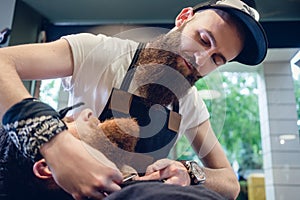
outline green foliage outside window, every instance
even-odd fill
[[[43,80],[41,85],[40,88],[40,92],[39,96],[40,100],[47,103],[55,109],[57,109],[58,101],[58,94],[60,89],[60,85],[61,83],[60,79],[50,79],[46,80]]]
[[[221,96],[215,99],[210,99],[204,100],[210,113],[212,126],[231,163],[237,161],[240,167],[244,169],[262,169],[262,157],[259,114],[256,78],[256,73],[223,73],[220,78],[217,74],[207,77],[198,81],[196,84],[197,90],[218,90],[221,94]],[[194,154],[191,147],[189,147],[187,139],[183,138],[178,143],[176,147],[176,154],[181,158],[188,159],[195,158],[195,154]]]
[[[294,86],[296,101],[297,114],[298,118],[298,123],[299,135],[300,133],[300,74],[298,71],[298,76],[295,76],[294,81]]]

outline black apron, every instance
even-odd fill
[[[135,64],[138,58],[140,51],[144,48],[144,44],[140,43],[121,85],[120,89],[113,88],[108,101],[104,109],[98,118],[102,122],[107,119],[125,117],[130,117],[136,119],[140,128],[140,137],[135,148],[135,153],[141,153],[152,158],[152,162],[167,157],[178,136],[178,132],[181,119],[181,115],[179,113],[179,102],[173,103],[173,110],[168,109],[167,107],[155,104],[153,105],[146,99],[127,92],[135,72]]]

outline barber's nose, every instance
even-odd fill
[[[197,50],[194,54],[195,60],[195,62],[197,66],[197,68],[199,68],[204,65],[205,65],[210,58],[211,56],[211,50],[208,50],[202,49],[198,51]]]

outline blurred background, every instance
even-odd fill
[[[269,42],[269,48],[266,60],[258,66],[250,67],[235,63],[228,64],[195,84],[205,101],[209,110],[213,127],[239,179],[241,186],[241,192],[238,199],[263,199],[274,200],[297,199],[300,186],[300,148],[299,144],[300,116],[300,60],[300,30],[300,0],[256,0],[256,7],[260,14],[260,21],[266,32]],[[56,40],[63,35],[83,32],[98,33],[121,36],[130,36],[139,41],[145,41],[167,31],[173,27],[175,18],[183,7],[193,6],[204,1],[200,0],[153,0],[149,1],[141,0],[39,0],[1,0],[0,11],[0,29],[7,39],[0,43],[0,47],[36,42],[44,42]],[[68,94],[61,87],[60,80],[37,81],[24,81],[25,85],[33,95],[49,103],[56,109],[64,107],[67,103]],[[169,158],[198,159],[185,138],[181,139],[171,153]],[[144,34],[134,35],[129,31],[138,29]]]

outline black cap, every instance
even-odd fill
[[[238,56],[231,61],[236,61],[243,64],[250,65],[255,65],[259,64],[263,61],[267,54],[268,44],[266,35],[261,25],[258,21],[259,19],[259,15],[257,11],[253,8],[249,6],[242,1],[238,0],[220,0],[213,4],[199,4],[193,7],[194,12],[207,9],[218,9],[222,10],[239,19],[240,22],[244,25],[245,33],[245,37],[244,46],[242,50]]]

